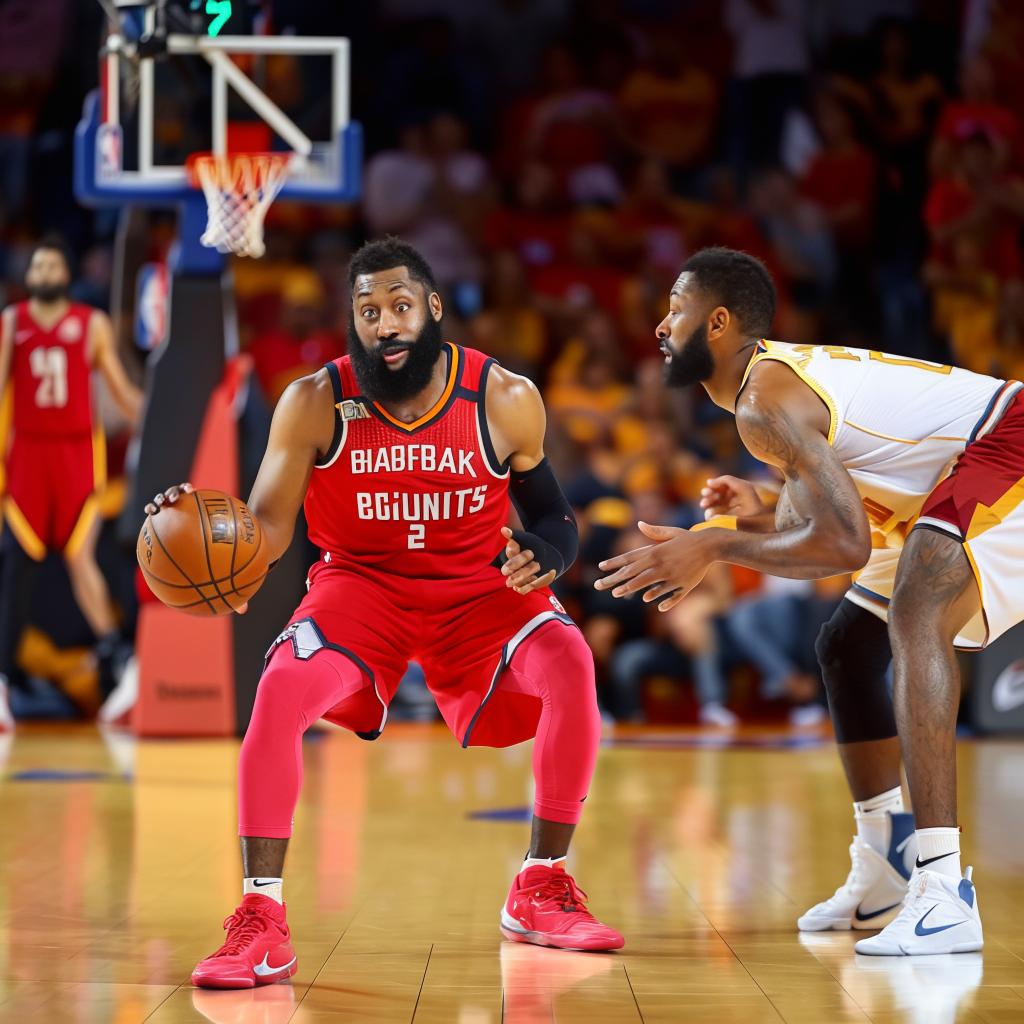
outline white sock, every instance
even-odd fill
[[[904,808],[902,789],[898,786],[863,801],[854,802],[853,806],[858,836],[882,856],[887,856],[890,831],[889,814],[902,812]]]
[[[245,878],[243,882],[243,896],[251,893],[266,896],[274,900],[279,904],[283,906],[283,879],[279,877],[262,877]]]
[[[521,872],[532,866],[543,866],[551,868],[560,867],[564,869],[566,855],[560,857],[550,858],[535,858],[527,856],[522,865]]]
[[[917,866],[957,879],[962,877],[960,858],[960,831],[958,827],[935,827],[916,830],[918,846]]]

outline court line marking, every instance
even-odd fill
[[[642,1024],[644,1024],[644,1018],[629,976],[627,964],[624,961],[622,965],[625,977],[636,1006],[639,1019]]]
[[[699,915],[729,951],[733,958],[742,968],[756,989],[763,997],[781,1022],[786,1024],[785,1017],[765,990],[756,979],[750,969],[720,930],[712,921],[704,909],[690,890],[674,872],[666,859],[663,863],[664,869],[685,895]]]
[[[434,944],[432,943],[428,952],[427,960],[414,1006],[412,1015],[410,1019],[410,1024],[415,1020],[419,1002],[422,994],[432,955]]]
[[[328,953],[310,981],[308,983],[305,991],[295,1004],[295,1012],[287,1019],[291,1020],[298,1011],[305,999],[313,989],[319,977],[334,955],[338,947],[344,938],[358,914],[358,909],[344,927],[337,941]]]

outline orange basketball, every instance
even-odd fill
[[[268,554],[259,523],[241,500],[216,490],[199,490],[192,493],[183,493],[174,504],[165,505],[155,516],[147,516],[137,540],[137,559],[150,589],[165,605],[194,615],[205,616],[228,614],[246,602],[257,592],[268,571]]]

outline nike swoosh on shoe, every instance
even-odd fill
[[[855,917],[857,921],[864,922],[872,919],[888,912],[900,906],[903,901],[900,901],[891,905],[866,914],[862,914],[859,907],[855,910]]]
[[[257,975],[262,977],[277,973],[290,967],[296,962],[297,957],[293,957],[290,961],[283,965],[270,967],[267,962],[270,954],[265,954],[262,963],[254,966],[254,971]]]
[[[946,925],[928,928],[924,927],[924,921],[928,916],[939,904],[936,904],[923,915],[916,924],[914,929],[915,935],[922,937],[944,931],[964,923],[963,921],[954,922]]]

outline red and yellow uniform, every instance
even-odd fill
[[[955,639],[959,649],[980,649],[1024,618],[1024,592],[1016,566],[1024,546],[1024,384],[986,376],[955,367],[859,349],[762,341],[749,366],[768,359],[785,363],[820,396],[830,412],[829,441],[858,490],[872,529],[873,552],[867,564],[856,576],[846,598],[885,619],[902,548],[910,529],[932,528],[961,542],[975,572],[983,608]]]
[[[27,302],[15,305],[10,382],[13,395],[12,436],[6,459],[5,519],[25,552],[35,560],[42,560],[48,551],[60,551],[72,556],[81,548],[98,513],[97,492],[105,482],[105,450],[101,431],[95,423],[92,410],[89,329],[94,310],[89,306],[73,304],[59,321],[47,330],[33,320]]]

